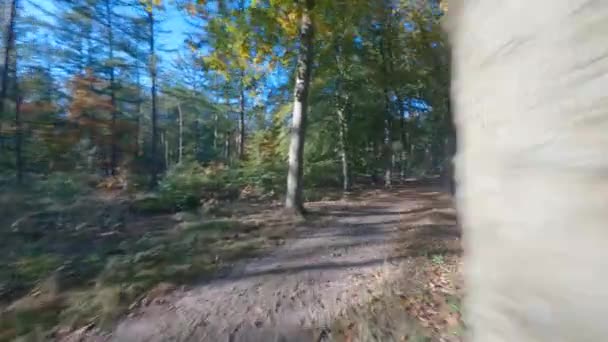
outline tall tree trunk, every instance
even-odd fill
[[[136,107],[137,116],[136,117],[135,138],[134,157],[138,157],[143,155],[143,141],[141,125],[142,125],[142,103],[141,99],[138,99]]]
[[[12,81],[15,104],[15,120],[16,128],[15,137],[16,147],[15,151],[16,167],[16,176],[18,185],[22,183],[23,168],[22,161],[21,126],[21,120],[20,113],[21,109],[19,95],[17,77],[17,58],[15,48],[16,33],[15,29],[17,13],[17,0],[11,0],[9,18],[7,25],[4,56],[4,64],[2,72],[2,85],[0,91],[0,107],[2,111],[0,114],[5,114],[8,110],[8,101],[9,93],[8,93],[11,64],[13,65],[13,77]],[[15,60],[11,63],[11,55]]]
[[[336,51],[335,58],[338,73],[336,89],[336,109],[339,127],[339,144],[342,169],[343,191],[346,193],[351,191],[352,182],[349,167],[348,141],[349,117],[348,112],[350,105],[350,100],[346,85],[347,77],[345,69],[345,59],[344,59],[342,46],[344,39],[343,34],[339,34],[334,42]]]
[[[390,107],[391,100],[388,96],[388,92],[385,93],[388,107],[388,118],[387,116],[388,123],[384,123],[388,129],[389,147],[389,159],[390,167],[385,174],[385,186],[390,187],[392,186],[393,171],[396,169],[396,156],[393,144],[393,137],[394,113]],[[395,60],[392,47],[392,40],[390,38],[386,40],[386,54],[382,54],[384,64],[387,78],[391,87],[395,87],[390,77],[395,74],[394,65],[394,60]],[[387,21],[387,30],[389,34],[392,32],[392,14],[389,14]],[[399,108],[397,112],[398,114],[402,114],[403,104],[399,102]],[[396,95],[396,91],[394,88],[393,90]]]
[[[230,152],[231,148],[230,144],[231,134],[228,132],[225,133],[224,152],[224,157],[227,164],[231,163],[230,162]]]
[[[183,115],[180,103],[179,102],[177,106],[178,112],[178,120],[179,130],[178,135],[179,133],[178,140],[178,163],[181,164],[183,160],[183,151],[184,147],[183,142]]]
[[[231,163],[231,140],[233,137],[233,133],[232,131],[228,131],[224,133],[225,138],[224,145],[224,155],[226,163],[229,164]],[[229,97],[228,90],[224,89],[224,99],[226,106],[226,112],[225,116],[226,118],[230,118],[231,110],[231,106]]]
[[[340,141],[339,143],[341,159],[342,169],[343,191],[346,192],[350,192],[352,186],[349,166],[348,143],[347,141],[348,137],[348,123],[346,109],[347,111],[347,106],[344,106],[337,109],[339,121],[339,137]]]
[[[239,131],[238,140],[238,156],[239,160],[243,160],[245,152],[245,104],[246,106],[245,99],[244,72],[241,69],[239,89],[239,122],[238,127]]]
[[[118,150],[117,141],[116,122],[118,113],[115,90],[115,72],[113,63],[114,55],[113,21],[113,14],[110,2],[112,0],[105,0],[105,4],[107,25],[108,52],[110,81],[111,116],[111,121],[110,132],[111,136],[110,157],[110,175],[116,175],[116,170],[118,162]]]
[[[16,173],[17,184],[21,185],[23,182],[24,165],[23,154],[23,135],[21,115],[21,110],[22,98],[19,94],[19,90],[16,88],[15,104],[16,102],[15,113],[15,151]]]
[[[163,149],[163,167],[164,169],[168,169],[170,165],[169,148],[169,146],[168,141],[165,130],[160,133],[160,144]]]
[[[194,122],[194,136],[195,140],[194,145],[194,154],[196,159],[198,160],[200,159],[201,147],[200,148],[201,140],[200,128],[201,126],[200,120],[198,117]]]
[[[238,158],[241,162],[245,157],[245,109],[246,105],[245,90],[245,70],[241,67],[239,71],[239,108],[238,139],[237,144],[238,142]],[[245,9],[245,0],[240,0],[238,3],[238,9],[240,13],[243,13]]]
[[[141,89],[141,79],[139,67],[139,63],[136,62],[135,68],[137,87],[136,115],[135,140],[135,144],[133,152],[135,157],[139,157],[143,155],[143,146],[141,132],[142,103],[143,102],[142,98]]]
[[[214,122],[213,133],[213,143],[214,153],[217,153],[218,148],[218,144],[219,136],[218,137],[219,131],[218,133],[219,127],[218,128],[219,122],[219,116],[217,112],[215,112],[213,122]]]
[[[384,183],[385,187],[390,188],[392,185],[392,169],[393,165],[392,132],[392,116],[390,102],[390,98],[387,90],[385,88],[385,109],[384,124],[383,131],[384,129],[383,154],[383,161],[385,170],[384,175]]]
[[[405,118],[405,114],[406,110],[405,101],[403,97],[398,98],[399,106],[400,134],[401,141],[400,162],[400,180],[402,183],[405,181],[407,164],[406,155],[408,141],[407,140],[407,127]]]
[[[313,39],[314,35],[312,17],[312,10],[314,6],[314,0],[306,0],[304,8],[302,13],[300,27],[300,46],[298,54],[298,60],[292,120],[287,181],[287,187],[285,205],[286,209],[299,213],[303,213],[303,200],[302,196],[303,186],[303,157],[308,101],[308,97],[313,61]]]
[[[17,0],[12,0],[10,4],[10,11],[6,29],[6,38],[4,44],[4,57],[2,75],[2,82],[0,90],[0,105],[3,113],[6,113],[8,109],[8,94],[9,82],[10,68],[11,64],[10,59],[11,55],[13,55],[15,47],[15,26],[17,11]]]
[[[151,155],[152,165],[151,172],[150,187],[155,187],[157,183],[157,179],[160,169],[160,165],[157,154],[158,144],[157,109],[157,65],[155,45],[155,27],[154,23],[155,19],[153,14],[153,10],[152,8],[148,10],[149,32],[150,36],[149,37],[149,69],[151,81],[151,94],[152,98],[151,111],[151,124],[152,128],[151,145]]]
[[[391,85],[390,78],[393,74],[392,69],[392,51],[390,47],[390,39],[388,39],[388,44],[385,44],[385,35],[391,25],[390,15],[386,21],[386,28],[382,31],[378,48],[381,59],[382,67],[382,71],[385,83],[383,91],[385,100],[384,131],[384,136],[383,159],[385,170],[384,180],[385,182],[385,187],[390,188],[392,185],[392,174],[394,162],[394,155],[392,145],[392,127],[393,115],[391,105],[390,91],[389,86]]]

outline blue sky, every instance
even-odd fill
[[[157,44],[158,48],[157,52],[163,65],[163,70],[170,70],[177,55],[177,51],[182,51],[186,48],[185,41],[189,31],[197,31],[195,26],[189,21],[185,14],[176,5],[174,0],[163,0],[164,10],[157,16],[161,22]],[[265,102],[267,98],[269,89],[275,89],[288,81],[286,69],[281,68],[272,71],[263,81],[265,86],[257,89],[264,90],[251,101],[260,101]],[[45,12],[56,13],[58,9],[54,6],[55,0],[22,0],[23,10],[25,16],[46,16]],[[144,82],[148,81],[144,75]],[[43,11],[37,8],[43,8]],[[119,12],[121,9],[115,9]],[[52,21],[50,17],[47,20]]]
[[[161,28],[163,32],[159,38],[160,45],[167,50],[174,50],[183,48],[185,39],[187,36],[187,32],[192,29],[191,27],[173,1],[165,1],[165,10],[161,17],[166,18],[162,24]],[[44,13],[37,9],[36,6],[43,8],[53,13],[55,8],[53,4],[53,0],[25,0],[23,3],[23,8],[26,15],[44,16]],[[173,58],[169,56],[173,53],[165,53],[166,56],[162,56],[164,52],[160,51],[161,57],[170,57],[168,58],[163,58],[168,62]]]

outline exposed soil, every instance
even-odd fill
[[[337,332],[332,332],[336,320],[355,308],[366,304],[387,284],[398,284],[394,280],[409,273],[407,283],[414,285],[414,274],[421,273],[419,260],[426,260],[426,264],[442,265],[460,253],[459,234],[454,225],[455,216],[448,197],[429,186],[411,185],[391,191],[367,191],[349,200],[314,203],[308,207],[311,216],[321,218],[325,224],[304,225],[280,247],[268,255],[239,264],[222,278],[189,288],[182,288],[164,293],[150,303],[137,307],[109,333],[105,334],[91,329],[85,329],[71,335],[67,340],[114,341],[320,341],[337,339]],[[429,277],[420,277],[419,282],[426,284]],[[453,242],[444,244],[446,238]]]

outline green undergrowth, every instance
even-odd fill
[[[149,291],[160,284],[182,285],[204,280],[235,261],[252,255],[271,244],[271,238],[264,236],[260,226],[227,219],[202,219],[200,214],[181,215],[188,219],[178,223],[172,215],[133,216],[126,205],[117,205],[113,208],[76,206],[45,210],[28,215],[0,231],[0,251],[5,258],[0,268],[0,341],[11,341],[18,337],[33,339],[66,330],[89,324],[107,328],[131,306],[146,296]]]
[[[184,162],[173,167],[166,172],[153,193],[137,198],[132,204],[131,210],[145,214],[171,213],[196,208],[203,202],[210,199],[225,200],[236,200],[239,196],[240,190],[244,185],[238,171],[228,169],[220,165],[204,167],[196,162]]]

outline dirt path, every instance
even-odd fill
[[[316,204],[311,210],[318,215],[328,215],[332,218],[327,226],[303,228],[296,238],[291,239],[273,253],[235,268],[228,277],[183,291],[178,291],[132,314],[117,326],[109,339],[115,341],[323,341],[331,322],[339,313],[363,301],[374,284],[374,275],[393,264],[391,257],[401,221],[425,206],[424,197],[411,189],[395,193],[383,193],[369,194],[361,201]]]

